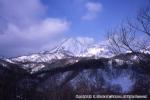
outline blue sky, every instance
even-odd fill
[[[149,0],[93,0],[0,0],[0,56],[16,56],[25,54],[33,52],[36,52],[51,48],[57,44],[61,39],[71,37],[76,37],[88,38],[91,40],[91,38],[97,41],[101,41],[105,40],[105,33],[111,28],[113,28],[120,24],[123,19],[124,21],[127,17],[132,18],[136,16],[138,9],[148,4]]]
[[[98,39],[103,40],[105,34],[107,30],[113,27],[115,27],[124,20],[128,17],[135,17],[139,8],[143,7],[143,6],[148,4],[148,0],[112,0],[114,1],[108,0],[59,0],[59,4],[57,0],[44,0],[44,3],[49,7],[48,11],[48,15],[51,16],[55,17],[59,17],[67,19],[70,21],[71,21],[71,29],[68,33],[68,36],[85,36],[89,37],[90,36],[98,40]],[[82,20],[82,18],[81,17],[88,12],[86,6],[87,3],[91,3],[100,4],[102,5],[101,11],[99,12],[97,12],[97,18],[95,18],[87,20]]]

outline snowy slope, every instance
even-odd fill
[[[103,44],[99,44],[101,43],[97,44],[92,42],[91,44],[91,42],[89,43],[88,41],[79,39],[78,38],[74,39],[75,38],[70,38],[63,41],[63,42],[51,51],[50,52],[58,51],[60,52],[65,51],[70,53],[71,54],[73,55],[71,56],[80,57],[94,57],[92,56],[99,57],[108,57],[112,56],[109,51],[107,47],[107,45]]]
[[[84,53],[87,48],[91,45],[93,44],[91,43],[87,43],[89,42],[85,40],[81,40],[77,38],[68,38],[70,39],[66,39],[62,41],[59,45],[50,51],[51,52],[56,52],[54,51],[62,52],[63,51],[68,52],[73,56],[78,56],[83,53]]]
[[[112,56],[109,52],[109,50],[108,50],[106,45],[99,44],[95,44],[95,43],[91,41],[90,43],[89,40],[85,39],[84,41],[84,39],[76,38],[69,38],[64,40],[58,45],[54,48],[52,50],[39,53],[32,54],[30,55],[17,57],[15,58],[7,59],[7,61],[14,62],[51,62],[52,60],[68,58],[75,57],[93,57],[97,58],[104,57],[108,57]]]
[[[104,57],[107,58],[111,57],[112,55],[109,50],[107,46],[105,45],[96,44],[94,45],[90,46],[92,47],[87,48],[85,52],[79,56],[90,57],[94,56],[96,58]]]
[[[140,50],[141,52],[146,54],[150,54],[150,46],[148,46],[148,47],[142,50]]]
[[[58,52],[54,52],[52,53],[39,53],[33,54],[26,56],[22,56],[14,58],[11,59],[12,62],[49,62],[54,59],[60,59],[69,57],[69,55],[65,53]]]

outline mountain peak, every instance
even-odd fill
[[[93,44],[93,40],[90,38],[83,38],[77,37],[79,38],[71,38],[65,39],[58,45],[56,46],[58,47],[56,47],[49,52],[53,53],[51,52],[57,52],[55,51],[60,52],[65,51],[69,53],[74,56],[78,56],[82,53],[84,53],[89,46]]]
[[[49,51],[42,52],[34,54],[33,54],[26,56],[22,56],[10,59],[15,62],[17,61],[18,62],[51,62],[52,60],[68,58],[73,57],[97,57],[95,58],[104,57],[110,57],[110,53],[108,49],[107,50],[107,46],[99,44],[94,43],[94,40],[91,38],[85,37],[87,38],[78,37],[76,38],[70,38],[62,40],[59,45],[58,45],[54,48]]]

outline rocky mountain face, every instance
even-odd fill
[[[126,53],[114,56],[109,52],[109,50],[105,44],[100,44],[88,43],[84,40],[74,39],[70,38],[63,41],[59,45],[52,49],[52,50],[14,58],[7,59],[3,58],[0,61],[0,80],[1,78],[0,87],[0,99],[3,100],[76,100],[75,96],[78,94],[84,94],[82,95],[93,94],[97,95],[104,94],[139,94],[139,95],[143,94],[149,96],[150,94],[150,55],[147,53]]]

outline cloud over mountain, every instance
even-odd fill
[[[0,0],[0,25],[0,45],[1,49],[0,51],[3,55],[4,53],[5,52],[15,54],[15,52],[20,51],[23,49],[27,52],[38,48],[35,47],[41,48],[47,43],[51,42],[52,44],[54,38],[57,38],[61,36],[65,32],[68,30],[69,30],[70,25],[68,21],[64,19],[60,18],[53,18],[46,15],[47,9],[47,7],[43,4],[41,0]],[[25,49],[26,47],[26,51]]]

